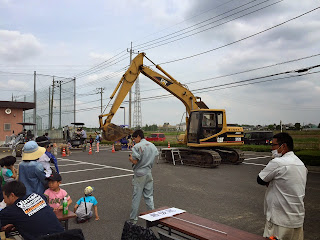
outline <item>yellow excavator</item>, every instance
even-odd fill
[[[109,99],[113,99],[116,93],[118,93],[108,114],[103,114],[99,116],[100,127],[103,131],[103,138],[109,141],[113,141],[118,140],[130,134],[130,129],[121,128],[110,122],[133,85],[140,73],[141,73],[150,79],[182,101],[186,108],[186,122],[187,130],[179,139],[189,147],[186,148],[179,148],[180,154],[185,165],[190,165],[202,167],[217,167],[221,162],[237,164],[243,162],[244,156],[242,152],[238,150],[229,147],[243,145],[243,127],[227,126],[225,109],[209,109],[205,103],[199,97],[195,97],[187,87],[176,80],[160,67],[147,58],[145,53],[139,53],[132,61],[128,69],[123,76]],[[142,63],[144,58],[148,59],[156,68],[162,72],[165,76],[158,73]],[[162,149],[161,153],[168,162],[172,161],[171,149]],[[102,117],[107,117],[104,122]]]

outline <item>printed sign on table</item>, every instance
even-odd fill
[[[165,218],[174,216],[175,215],[185,212],[185,210],[183,210],[176,208],[172,207],[174,208],[170,208],[154,212],[140,216],[139,217],[148,221],[154,221]]]

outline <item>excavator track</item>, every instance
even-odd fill
[[[217,152],[210,150],[202,150],[183,148],[179,148],[179,150],[183,164],[184,165],[185,165],[208,168],[214,168],[220,165],[221,161],[221,157],[220,156]],[[161,155],[163,159],[167,162],[172,163],[173,161],[172,156],[171,149],[167,148],[165,149],[161,149]],[[176,162],[178,162],[177,159]]]
[[[244,154],[241,150],[228,148],[220,147],[218,148],[214,148],[213,150],[220,154],[221,160],[222,163],[233,164],[239,164],[243,162],[244,160]]]

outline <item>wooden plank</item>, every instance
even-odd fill
[[[237,240],[265,240],[265,238],[261,236],[257,235],[238,229],[222,224],[212,221],[186,212],[181,214],[180,214],[173,217],[162,219],[152,223],[152,225],[156,224],[157,225],[161,224],[175,230],[190,236],[203,240],[216,240],[220,239]],[[163,210],[169,207],[162,207],[157,209],[140,214],[142,215],[156,211]]]

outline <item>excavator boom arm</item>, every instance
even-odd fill
[[[143,65],[143,58],[145,57],[145,53],[140,53],[133,59],[130,66],[119,82],[113,93],[110,98],[112,99],[118,91],[118,93],[108,114],[100,115],[99,118],[100,127],[104,132],[104,138],[108,140],[119,138],[123,137],[120,133],[120,129],[112,133],[112,138],[105,133],[110,131],[117,125],[113,125],[110,129],[111,120],[117,111],[139,75],[141,73],[172,94],[182,101],[186,108],[187,113],[190,114],[191,111],[202,108],[209,108],[202,102],[197,100],[198,98],[193,95],[187,88],[177,81],[166,72],[158,65],[155,67],[160,70],[165,76],[161,75],[150,68]],[[104,123],[103,122],[103,117],[107,117]],[[188,121],[188,117],[186,117],[186,124]],[[119,137],[116,136],[118,133]]]
[[[118,93],[110,110],[108,114],[102,115],[99,116],[100,128],[103,128],[106,124],[110,124],[113,117],[119,108],[121,104],[132,87],[137,78],[140,73],[140,68],[142,64],[143,66],[143,54],[141,53],[134,58],[131,64],[128,69],[122,77],[110,98],[112,99],[117,92],[119,92]],[[107,117],[104,124],[102,121],[103,116],[104,117],[107,116]]]

